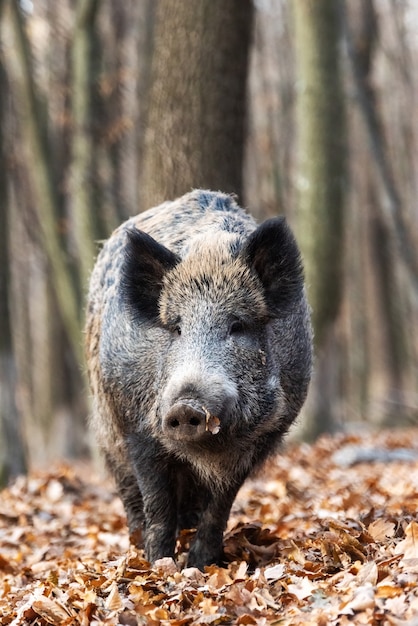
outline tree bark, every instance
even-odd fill
[[[355,42],[345,14],[345,31],[347,43],[359,105],[364,121],[371,154],[384,194],[380,203],[380,210],[383,219],[392,230],[396,231],[396,249],[397,253],[407,269],[407,274],[413,288],[418,290],[418,238],[412,224],[410,224],[404,211],[401,198],[392,165],[388,156],[386,140],[376,94],[371,81],[370,73],[375,44],[375,40]],[[377,15],[374,8],[373,2],[368,1],[361,4],[365,23],[369,28],[369,35],[375,39],[377,35]],[[342,6],[346,6],[344,0]]]
[[[346,162],[344,106],[338,47],[340,30],[337,3],[326,0],[295,0],[294,5],[296,58],[299,85],[297,109],[299,134],[298,141],[299,164],[298,179],[298,204],[299,238],[305,259],[307,281],[313,314],[316,343],[320,347],[327,329],[337,316],[341,300],[343,256],[342,251],[344,216],[343,206]]]
[[[346,164],[344,100],[338,47],[340,32],[338,3],[327,0],[295,0],[293,4],[294,12],[295,45],[299,88],[297,101],[298,141],[299,164],[297,177],[298,193],[298,236],[304,258],[309,299],[312,309],[315,343],[318,355],[313,387],[319,385],[329,361],[336,361],[335,351],[338,347],[338,335],[335,326],[340,307],[343,284],[344,193]],[[335,412],[339,381],[335,376],[335,383],[331,389],[329,384],[322,392],[327,396],[319,402],[308,403],[309,420],[306,425],[311,436],[335,428]],[[321,398],[322,390],[316,389],[311,398]]]
[[[384,350],[386,356],[384,365],[389,389],[389,394],[400,397],[403,386],[404,373],[407,368],[408,354],[404,318],[405,312],[402,311],[402,293],[399,282],[399,248],[410,248],[411,252],[403,250],[409,259],[409,270],[416,279],[418,275],[413,268],[414,247],[405,230],[405,225],[402,218],[401,200],[386,152],[384,127],[381,118],[378,98],[373,83],[373,64],[379,33],[378,17],[372,0],[364,0],[357,8],[359,12],[358,19],[359,23],[355,33],[350,27],[345,14],[346,34],[353,73],[357,90],[359,107],[369,134],[369,144],[374,158],[369,173],[371,179],[369,183],[370,209],[369,219],[370,241],[379,307],[379,316],[383,322]],[[374,167],[381,185],[376,185],[373,174]],[[390,200],[391,212],[387,211],[386,195]]]
[[[93,106],[92,97],[94,74],[92,55],[94,42],[93,29],[99,0],[78,0],[74,36],[72,47],[72,114],[73,124],[72,147],[71,176],[71,209],[74,227],[81,281],[83,289],[87,287],[91,271],[97,252],[96,241],[98,234],[95,217],[95,197],[93,185],[94,174],[93,169],[95,150],[92,133]]]
[[[21,430],[21,420],[16,404],[17,382],[15,357],[13,351],[10,312],[10,298],[9,279],[10,275],[9,234],[9,210],[7,176],[7,168],[1,166],[0,171],[0,489],[6,484],[9,479],[26,471],[26,453]],[[8,86],[3,66],[0,61],[0,162],[5,164],[6,160],[4,136],[4,125],[6,98],[8,91]]]
[[[242,173],[246,104],[246,83],[253,8],[251,0],[201,0],[191,3],[178,0],[159,0],[156,7],[154,48],[151,75],[151,84],[148,105],[148,121],[145,138],[144,155],[140,193],[140,206],[144,209],[197,187],[217,189],[242,195]]]
[[[29,149],[32,156],[32,165],[31,169],[34,189],[36,194],[39,223],[45,249],[47,253],[55,292],[66,331],[77,359],[82,362],[83,355],[81,339],[81,300],[76,289],[59,236],[56,216],[59,212],[52,173],[53,169],[49,156],[45,138],[45,131],[40,110],[40,106],[35,87],[28,43],[18,3],[13,1],[8,4],[15,44],[15,62],[18,67],[12,67],[12,74],[19,76],[18,87],[19,91],[19,114],[23,130],[23,136],[27,137]]]

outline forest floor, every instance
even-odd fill
[[[225,567],[210,566],[205,573],[184,566],[190,534],[185,533],[178,542],[178,560],[163,559],[151,567],[141,552],[130,546],[123,510],[110,482],[96,479],[89,467],[61,467],[47,473],[35,473],[20,479],[0,493],[0,623],[6,625],[160,625],[234,624],[249,625],[328,625],[365,624],[418,626],[418,428],[358,436],[325,437],[313,445],[291,445],[255,479],[247,483],[236,498],[225,538]]]

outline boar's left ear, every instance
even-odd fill
[[[248,238],[241,252],[248,265],[256,272],[264,287],[267,304],[273,315],[280,315],[289,312],[292,306],[303,290],[303,271],[300,253],[295,239],[284,217],[268,219],[256,229]]]
[[[127,240],[124,253],[124,259],[122,269],[122,296],[129,309],[141,321],[154,322],[159,318],[158,303],[164,276],[171,269],[180,261],[179,257],[146,233],[135,228],[127,230]]]

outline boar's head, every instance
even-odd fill
[[[231,436],[252,437],[279,429],[281,420],[285,412],[286,394],[282,387],[281,352],[288,351],[292,326],[291,321],[303,298],[303,274],[298,248],[291,232],[283,218],[272,218],[245,237],[240,234],[222,232],[195,237],[182,252],[173,252],[144,232],[134,229],[128,230],[123,277],[124,298],[135,322],[143,329],[161,328],[161,343],[154,346],[155,351],[161,351],[157,376],[160,382],[160,391],[156,399],[159,435],[174,445],[226,445]]]

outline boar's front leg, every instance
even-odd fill
[[[205,490],[192,471],[187,467],[182,464],[178,467],[177,478],[177,489],[178,497],[177,520],[177,535],[181,530],[197,528],[199,523],[202,509],[208,497]]]
[[[223,550],[223,535],[229,516],[231,507],[239,487],[235,485],[220,493],[207,490],[206,497],[206,505],[202,512],[196,534],[192,545],[190,549],[188,560],[188,566],[192,566],[197,567],[203,571],[205,565],[214,564],[220,564]]]
[[[118,493],[121,499],[125,509],[131,539],[137,547],[143,547],[143,537],[144,515],[143,502],[136,475],[132,471],[130,464],[126,462],[122,463],[120,461],[113,458],[108,454],[106,454],[106,464],[115,481]]]
[[[128,446],[131,460],[142,496],[145,522],[144,527],[144,546],[147,559],[151,562],[163,557],[174,556],[176,532],[177,513],[175,477],[175,469],[170,463],[159,444],[152,437],[136,435],[130,438]]]

